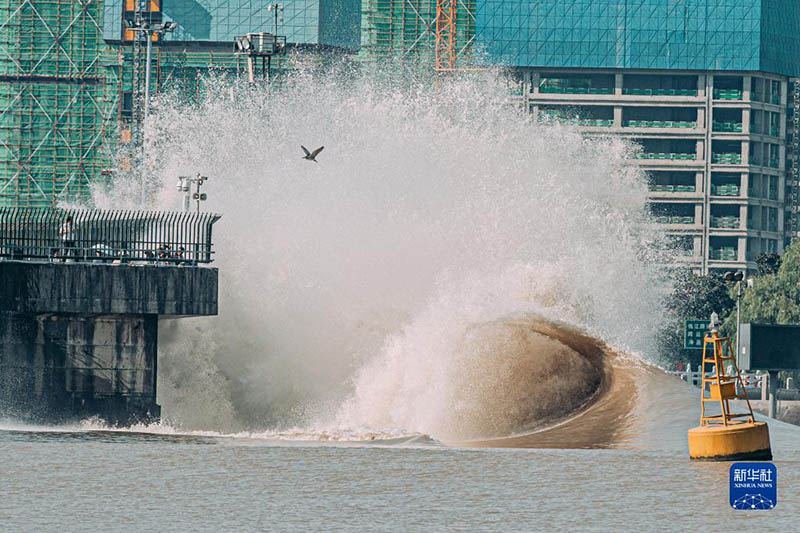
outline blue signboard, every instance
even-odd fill
[[[777,504],[777,470],[774,464],[763,462],[753,463],[734,463],[730,468],[730,490],[729,495],[731,508],[741,510],[768,510],[774,508]]]

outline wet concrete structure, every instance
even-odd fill
[[[156,402],[158,321],[162,317],[208,316],[217,314],[218,272],[216,268],[165,264],[104,264],[69,262],[3,261],[0,257],[0,416],[46,423],[83,419],[96,416],[112,424],[127,425],[134,422],[154,420],[160,416],[160,407]]]

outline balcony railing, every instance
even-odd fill
[[[622,92],[626,95],[641,95],[664,96],[696,96],[698,93],[697,89],[678,89],[656,88],[623,88]]]
[[[553,84],[544,84],[539,87],[539,93],[554,94],[592,94],[597,95],[610,94],[614,94],[614,88],[604,87],[594,87],[576,86]]]
[[[714,89],[713,94],[713,99],[728,100],[741,100],[743,97],[743,91],[739,89]]]
[[[579,126],[590,127],[611,127],[614,123],[613,119],[587,119],[578,118],[574,119],[569,119],[565,121],[566,123]]]
[[[711,260],[736,261],[738,258],[737,249],[733,247],[723,247],[721,248],[711,248],[709,251],[709,256]]]
[[[740,218],[736,216],[711,216],[711,227],[715,228],[736,229],[740,229]]]
[[[213,262],[212,226],[221,216],[211,213],[131,211],[78,210],[15,208],[0,208],[0,260],[31,260],[112,263],[136,262],[193,265]]]
[[[696,187],[693,185],[677,185],[655,184],[650,184],[648,187],[649,191],[654,192],[668,192],[687,193],[696,192]]]
[[[717,164],[741,164],[742,160],[741,154],[735,153],[712,153],[712,163]]]
[[[716,120],[712,122],[712,131],[725,132],[737,132],[739,133],[743,131],[743,124],[739,122],[731,121],[716,121]]]
[[[629,120],[624,123],[624,126],[628,127],[651,128],[696,128],[697,125],[696,121],[655,121],[633,120]]]
[[[711,184],[711,194],[718,196],[740,196],[740,186],[735,184],[727,184],[719,185]]]
[[[633,158],[638,159],[670,160],[696,160],[697,156],[693,153],[654,153],[647,152],[643,153],[638,153],[633,155]]]
[[[659,224],[677,224],[690,225],[695,223],[694,216],[688,215],[662,215],[653,217],[654,221]]]

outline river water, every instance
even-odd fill
[[[0,431],[0,523],[5,531],[108,530],[210,531],[303,530],[490,530],[687,531],[741,529],[794,531],[800,511],[800,428],[770,420],[773,451],[778,472],[778,506],[771,511],[733,511],[728,504],[729,462],[691,462],[685,444],[686,430],[697,423],[697,390],[669,377],[657,397],[675,408],[653,413],[654,399],[642,396],[632,415],[650,433],[599,448],[561,449],[447,446],[424,436],[346,442],[329,440],[333,435],[242,434],[230,436],[198,432],[183,434],[165,426],[112,431],[90,425],[40,429],[6,422]],[[640,415],[649,410],[658,421]]]

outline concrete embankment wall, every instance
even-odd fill
[[[158,316],[180,317],[217,314],[217,269],[173,266],[19,262],[0,262],[0,415],[46,422],[98,416],[112,423],[123,424],[160,417],[160,408],[156,402]]]
[[[217,314],[218,271],[214,268],[163,266],[157,265],[123,265],[68,263],[0,262],[0,312],[107,314],[153,314],[163,316],[204,316]]]

